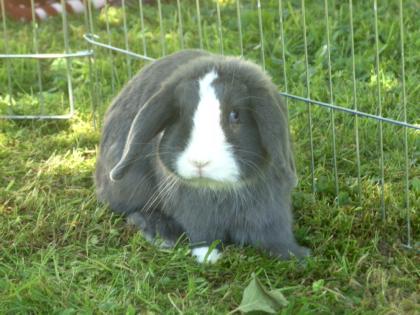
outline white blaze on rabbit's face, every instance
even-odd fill
[[[199,80],[199,101],[193,117],[192,129],[185,149],[179,156],[176,162],[176,169],[179,175],[187,179],[203,178],[221,182],[236,182],[239,178],[240,173],[239,168],[235,160],[232,147],[227,141],[221,122],[222,114],[221,103],[217,97],[215,89],[212,84],[217,77],[217,73],[213,70]]]

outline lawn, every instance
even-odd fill
[[[93,177],[102,116],[108,104],[128,79],[146,63],[102,48],[95,48],[95,59],[79,58],[70,62],[77,115],[68,121],[0,121],[0,314],[224,314],[236,311],[253,273],[268,290],[279,289],[288,302],[278,314],[420,314],[419,206],[420,202],[420,131],[382,124],[384,181],[381,186],[381,166],[380,124],[374,120],[354,117],[292,100],[288,101],[289,115],[300,182],[294,193],[295,233],[300,243],[311,248],[313,255],[304,262],[276,260],[253,248],[226,247],[222,260],[213,265],[199,265],[190,257],[188,245],[180,243],[172,250],[159,249],[151,245],[135,230],[96,201]],[[196,1],[182,0],[182,34],[181,38],[177,1],[162,1],[162,22],[160,27],[157,5],[143,5],[144,29],[137,6],[126,5],[126,19],[121,8],[92,13],[92,24],[87,23],[84,16],[69,16],[70,47],[74,51],[93,48],[82,39],[88,30],[100,36],[101,41],[155,58],[184,48],[200,48],[231,55],[239,55],[263,65],[281,90],[297,95],[353,108],[403,121],[406,107],[407,122],[420,125],[420,7],[417,0],[403,0],[405,94],[402,86],[399,8],[399,1],[390,0],[378,1],[378,36],[379,72],[375,65],[375,26],[373,1],[353,1],[355,85],[353,81],[353,63],[349,5],[347,1],[328,1],[330,47],[327,38],[324,4],[320,1],[307,1],[304,21],[301,1],[262,1],[262,11],[258,12],[255,1],[241,1],[241,36],[238,30],[236,1],[199,1],[201,16],[198,20]],[[62,60],[0,60],[0,114],[36,114],[42,109],[45,113],[62,114],[67,112],[66,62]],[[60,17],[41,23],[35,33],[30,24],[7,21],[8,42],[0,34],[0,53],[26,53],[34,51],[34,35],[40,52],[64,52],[62,22]],[[303,26],[305,21],[308,61],[306,66]],[[281,37],[279,3],[282,7],[284,37]],[[331,91],[328,67],[328,51],[331,59]],[[43,92],[39,94],[39,67]],[[261,30],[264,35],[263,46],[260,41]],[[308,126],[310,111],[312,127]],[[405,248],[409,241],[413,249]]]

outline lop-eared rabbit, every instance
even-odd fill
[[[154,241],[158,236],[164,240],[163,245],[172,246],[183,233],[187,236],[192,246],[192,253],[200,263],[206,260],[214,262],[221,256],[219,247],[208,253],[209,246],[217,239],[226,244],[252,245],[261,248],[282,259],[308,256],[309,250],[297,244],[292,231],[291,192],[297,181],[289,134],[286,109],[269,77],[255,64],[237,58],[220,56],[197,50],[186,50],[160,59],[145,67],[130,81],[113,102],[106,115],[103,130],[96,170],[96,187],[99,200],[109,205],[112,210],[125,216],[142,231],[147,239]]]

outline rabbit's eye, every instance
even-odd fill
[[[229,114],[229,123],[234,124],[239,123],[239,113],[236,111],[231,111]]]

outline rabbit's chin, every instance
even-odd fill
[[[219,179],[213,178],[206,176],[195,176],[187,177],[180,174],[176,171],[167,166],[161,159],[158,159],[158,168],[160,175],[164,178],[170,178],[175,181],[184,185],[202,189],[221,190],[230,190],[243,185],[244,183],[241,178],[229,179]]]
[[[198,188],[204,189],[219,190],[233,189],[242,185],[240,181],[235,181],[217,180],[205,177],[198,177],[188,178],[180,177],[181,181],[186,185]]]

